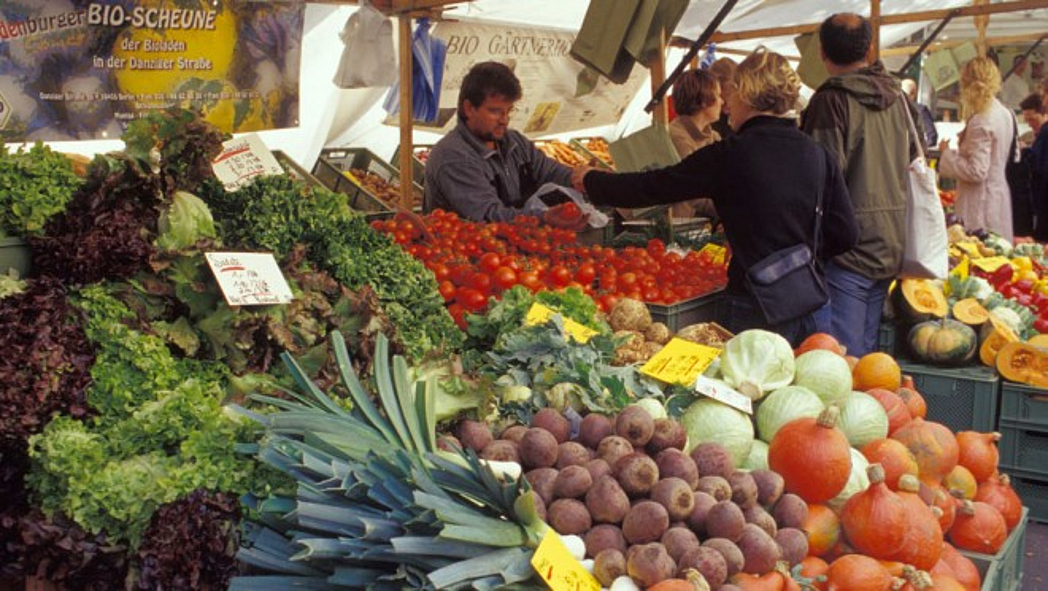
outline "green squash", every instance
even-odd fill
[[[933,365],[948,366],[963,365],[972,359],[977,349],[978,339],[974,330],[964,323],[951,319],[943,319],[918,323],[909,331],[908,340],[911,351],[916,360]]]
[[[892,293],[894,306],[897,317],[905,323],[914,324],[937,318],[945,318],[949,312],[949,306],[941,285],[930,280],[920,279],[901,279],[897,284]]]

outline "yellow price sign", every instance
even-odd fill
[[[347,170],[342,172],[343,176],[350,180],[352,183],[358,187],[362,187],[361,182],[357,177]]]
[[[691,386],[695,381],[720,354],[721,349],[704,345],[681,339],[673,338],[665,346],[640,368],[640,372],[656,379],[669,383]]]
[[[550,320],[556,314],[560,314],[548,307],[536,302],[532,305],[527,314],[524,321],[525,325],[533,325],[542,324]],[[598,332],[568,318],[564,318],[564,326],[567,333],[578,342],[585,343],[591,338],[597,334]]]
[[[722,246],[712,243],[706,243],[699,252],[702,253],[708,253],[713,260],[719,257],[722,261],[726,254],[726,248]]]
[[[1008,258],[1001,256],[997,256],[993,257],[987,257],[976,259],[971,262],[972,265],[984,271],[992,273],[1004,265],[1010,265],[1010,262]]]
[[[601,586],[598,580],[584,568],[580,562],[574,558],[554,530],[550,528],[543,537],[531,560],[532,567],[553,591],[599,591]]]
[[[954,268],[951,272],[952,275],[957,275],[961,279],[966,279],[970,273],[970,260],[967,256],[963,256],[961,260]]]
[[[974,259],[981,258],[982,254],[979,250],[977,245],[971,242],[958,242],[953,245]]]

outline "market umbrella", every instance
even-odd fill
[[[446,42],[430,35],[430,23],[427,18],[419,19],[413,36],[412,49],[413,66],[412,71],[412,102],[413,118],[418,121],[431,122],[438,118],[440,92],[447,49]],[[399,112],[399,80],[390,90],[382,107],[393,116]]]

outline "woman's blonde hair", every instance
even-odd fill
[[[741,101],[760,112],[768,112],[778,115],[784,114],[794,108],[800,95],[801,81],[799,76],[783,55],[768,51],[761,47],[744,59],[738,66],[735,73],[736,91]]]
[[[963,116],[966,118],[985,111],[989,108],[1002,85],[1000,72],[994,62],[989,57],[976,57],[967,63],[962,70],[960,80],[960,99]]]

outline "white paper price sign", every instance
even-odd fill
[[[206,258],[227,303],[231,306],[239,306],[285,304],[294,300],[291,291],[272,253],[205,253]]]
[[[223,152],[213,161],[212,166],[217,178],[223,183],[227,191],[235,191],[249,183],[256,177],[262,175],[281,175],[286,173],[276,159],[257,134],[251,134],[242,137],[229,140],[223,143]]]
[[[752,400],[745,395],[729,387],[725,383],[713,380],[702,375],[698,375],[694,383],[694,388],[697,392],[721,402],[748,414],[753,414]]]

